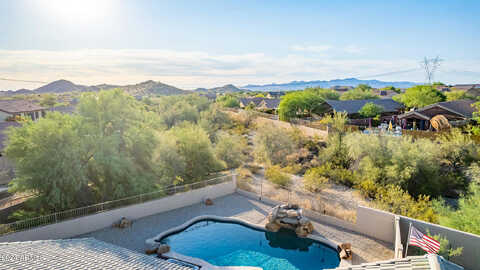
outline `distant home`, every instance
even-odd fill
[[[23,100],[0,100],[0,121],[3,121],[11,119],[15,119],[15,117],[19,116],[23,117],[30,118],[34,120],[38,119],[44,116],[47,108],[43,107],[29,101]]]
[[[332,90],[344,92],[350,90],[355,88],[351,86],[332,86],[331,88]]]
[[[238,101],[240,101],[240,107],[243,108],[248,107],[251,103],[255,109],[261,111],[266,111],[275,112],[278,108],[280,101],[280,99],[273,99],[257,97],[253,97],[255,98],[242,98]]]
[[[346,112],[349,118],[360,118],[359,112],[366,103],[372,103],[382,107],[383,111],[381,115],[383,117],[389,117],[400,114],[403,111],[404,107],[402,104],[395,101],[391,99],[367,99],[363,100],[346,100],[342,101],[338,100],[326,100],[326,103],[329,107],[328,113],[332,113],[333,111],[340,112]]]
[[[449,86],[443,85],[435,85],[434,88],[439,91],[444,92],[450,92],[451,90]]]
[[[476,97],[480,96],[480,84],[459,84],[452,86],[452,90],[460,90],[464,91],[469,95],[475,97]]]
[[[429,129],[429,121],[434,117],[438,115],[442,115],[453,125],[458,125],[463,121],[471,119],[473,114],[476,110],[472,106],[476,101],[466,100],[459,100],[443,102],[436,103],[416,110],[410,111],[398,116],[398,119],[402,121],[402,125],[407,128],[411,127],[415,122],[415,126],[422,130]]]
[[[266,98],[267,96],[267,98],[276,99],[280,98],[286,94],[286,92],[282,91],[279,91],[275,92],[267,92]]]
[[[392,90],[375,90],[374,93],[378,95],[381,99],[390,99],[394,96],[398,94],[398,93]]]

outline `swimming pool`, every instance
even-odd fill
[[[338,267],[340,261],[338,251],[327,245],[308,238],[298,238],[294,232],[287,230],[282,230],[278,232],[269,232],[249,227],[245,225],[232,222],[219,221],[208,219],[195,222],[183,230],[171,233],[155,241],[170,245],[172,251],[188,256],[199,258],[211,264],[219,266],[254,266],[261,267],[265,270],[318,270]]]

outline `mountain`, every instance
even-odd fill
[[[88,86],[78,85],[66,80],[61,79],[63,80],[58,80],[45,85],[38,88],[34,90],[36,93],[59,93],[77,91],[83,92],[86,91],[90,91],[95,90]]]
[[[376,80],[361,80],[354,78],[348,78],[346,79],[338,79],[326,81],[316,80],[318,81],[293,81],[289,83],[277,84],[276,83],[263,85],[251,85],[251,84],[241,87],[254,91],[291,90],[300,90],[304,89],[308,87],[314,87],[329,88],[333,86],[351,86],[355,87],[359,84],[367,84],[374,88],[380,88],[388,86],[393,86],[397,88],[408,88],[417,85],[417,83],[405,81],[395,82],[388,82]]]
[[[241,89],[231,84],[228,84],[221,87],[217,87],[208,89],[204,88],[198,88],[194,90],[195,92],[204,93],[229,93],[242,92],[246,90],[242,89]]]
[[[122,89],[134,96],[157,95],[169,95],[188,94],[190,91],[180,89],[176,87],[159,82],[150,80],[144,82],[132,85],[120,86],[118,88]]]

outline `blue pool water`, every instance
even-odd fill
[[[169,245],[173,251],[185,255],[202,259],[214,265],[221,266],[254,266],[261,267],[265,270],[317,270],[334,268],[339,265],[340,259],[336,250],[322,243],[309,239],[297,237],[294,232],[287,230],[282,230],[276,233],[259,230],[235,223],[231,223],[208,220],[204,220],[193,224],[184,230],[166,236],[158,241]]]

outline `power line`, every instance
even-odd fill
[[[8,78],[0,78],[0,80],[9,81],[21,82],[32,83],[49,83],[47,82],[42,81],[26,80],[12,79]]]
[[[410,73],[411,72],[420,70],[420,68],[413,68],[415,69],[410,69],[406,70],[396,71],[384,73],[377,74],[373,75],[365,76],[359,76],[357,77],[358,79],[367,78],[377,77],[393,75],[406,73]]]

